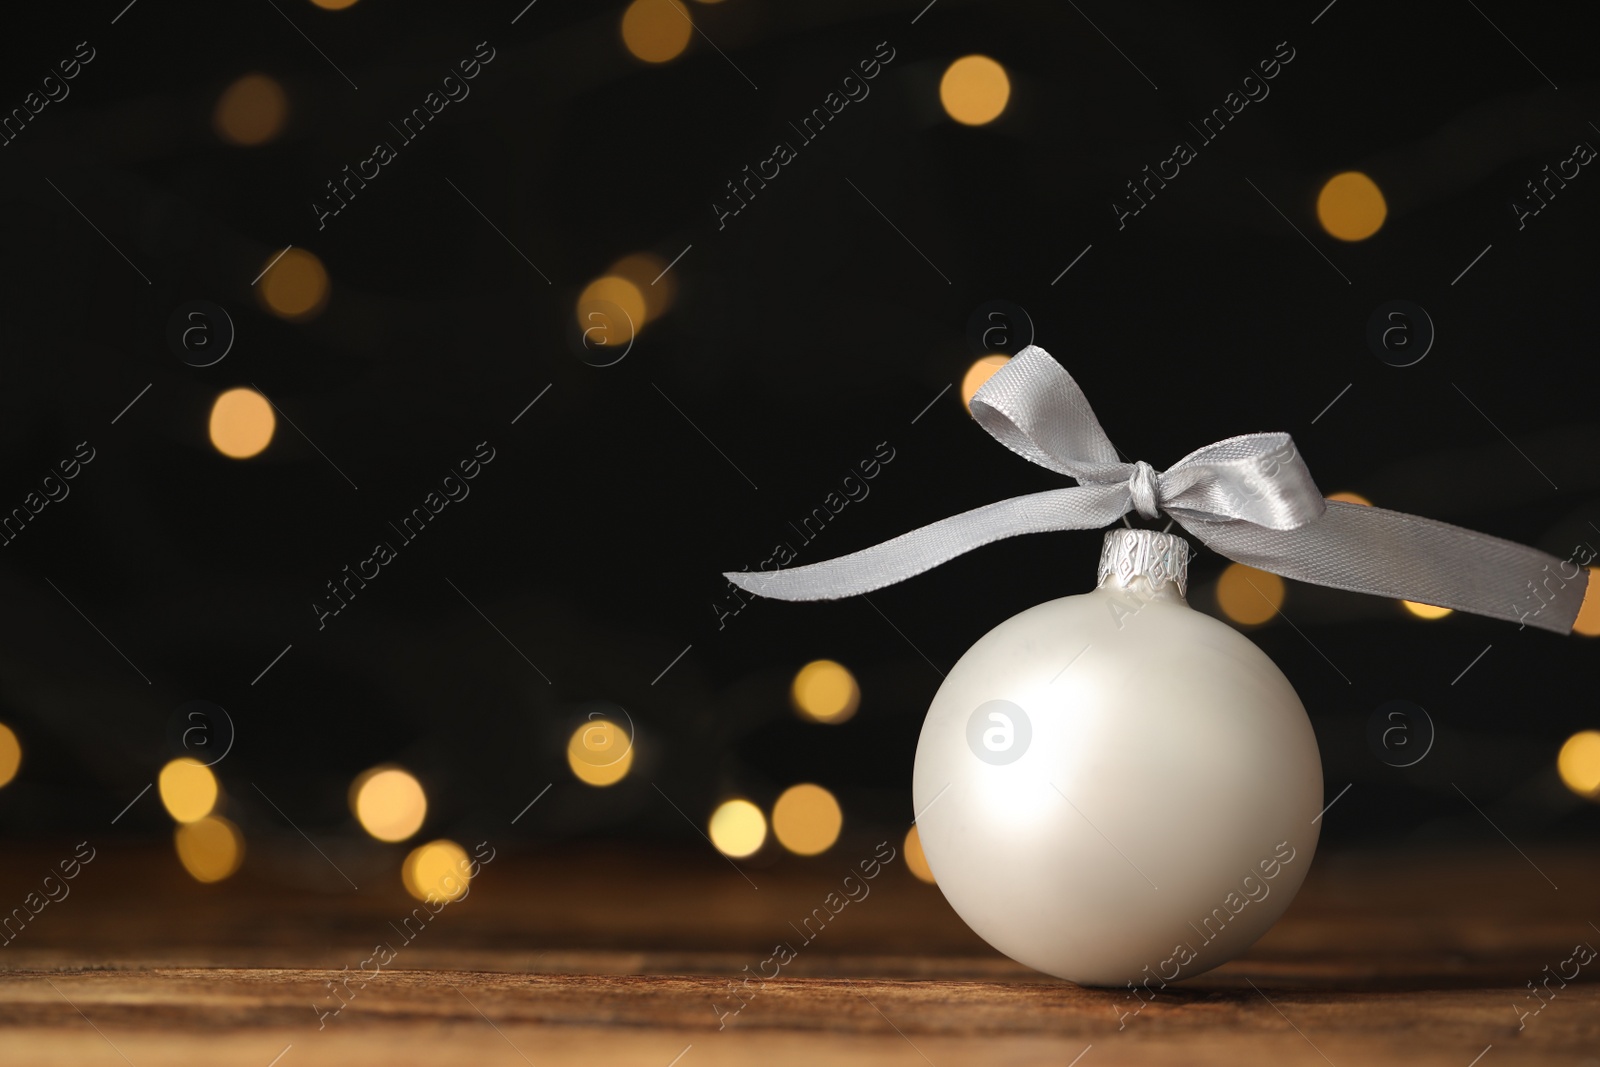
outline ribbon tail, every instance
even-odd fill
[[[1570,632],[1583,603],[1588,581],[1588,569],[1533,548],[1445,523],[1384,509],[1331,501],[1322,517],[1294,530],[1272,530],[1241,521],[1207,520],[1172,510],[1181,525],[1209,547],[1232,560],[1301,581],[1356,592],[1431,604],[1564,634]]]
[[[1027,533],[1099,528],[1116,521],[1132,506],[1128,486],[1099,484],[1052,490],[996,502],[941,520],[861,551],[819,563],[772,571],[724,573],[724,577],[742,589],[771,598],[793,601],[836,599],[877,590],[921,573],[969,551],[998,540]]]

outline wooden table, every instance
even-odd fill
[[[1122,1026],[1129,994],[1083,989],[1030,971],[990,951],[961,924],[936,891],[891,862],[865,899],[848,907],[719,1029],[730,980],[757,966],[843,875],[848,853],[737,872],[719,857],[624,848],[497,856],[464,900],[445,909],[407,943],[391,928],[412,910],[386,854],[353,891],[299,842],[302,886],[271,883],[272,857],[258,854],[230,882],[203,887],[184,876],[165,847],[104,845],[64,900],[48,905],[0,954],[0,1062],[32,1065],[176,1065],[614,1064],[691,1067],[719,1064],[961,1065],[966,1064],[1388,1064],[1499,1067],[1511,1063],[1600,1064],[1600,960],[1587,967],[1532,1016],[1528,989],[1583,941],[1600,946],[1600,856],[1525,841],[1530,860],[1503,842],[1473,850],[1322,853],[1290,913],[1244,958],[1165,992]],[[0,881],[1,903],[20,902],[65,850],[10,850]],[[360,987],[354,976],[380,940],[400,945],[392,962]],[[339,1000],[327,984],[349,966]]]

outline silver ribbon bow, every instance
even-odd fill
[[[859,552],[819,563],[774,571],[726,573],[725,578],[749,592],[790,601],[832,599],[864,593],[904,580],[990,542],[1026,533],[1104,527],[1133,511],[1152,519],[1164,513],[1208,547],[1229,559],[1300,581],[1355,592],[1426,603],[1563,633],[1570,631],[1584,600],[1588,570],[1538,550],[1440,522],[1385,509],[1324,500],[1288,434],[1266,433],[1234,437],[1199,449],[1162,472],[1144,462],[1122,462],[1074,379],[1041,348],[1028,346],[989,379],[970,401],[973,417],[987,432],[1027,460],[1076,479],[1080,485],[1003,500],[939,521]]]

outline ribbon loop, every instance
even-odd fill
[[[1029,461],[1078,480],[1125,480],[1128,473],[1074,378],[1042,349],[1032,344],[1022,350],[979,389],[970,402],[970,410],[978,424],[1007,447]]]
[[[1312,584],[1426,603],[1563,633],[1570,631],[1585,598],[1588,569],[1526,546],[1408,514],[1324,500],[1289,435],[1279,432],[1241,435],[1200,448],[1161,473],[1144,462],[1123,462],[1073,378],[1041,348],[1029,346],[993,375],[974,396],[969,407],[981,428],[1031,462],[1078,480],[1079,485],[1000,501],[931,524],[870,548],[821,563],[774,571],[726,573],[725,577],[744,590],[785,600],[831,599],[864,593],[904,580],[985,544],[1019,534],[1105,527],[1134,510],[1149,520],[1165,513],[1201,542],[1230,559]]]

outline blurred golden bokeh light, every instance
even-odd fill
[[[1341,240],[1354,242],[1366,239],[1377,233],[1386,219],[1387,207],[1382,191],[1371,178],[1361,172],[1349,171],[1331,177],[1319,193],[1316,208],[1319,221],[1329,235]]]
[[[199,882],[212,883],[225,879],[234,873],[242,863],[244,852],[243,836],[232,822],[219,816],[209,815],[198,820],[184,823],[177,827],[174,834],[175,848],[180,861],[187,872]]]
[[[626,730],[616,723],[603,718],[591,718],[575,729],[569,739],[567,750],[567,760],[573,773],[580,781],[593,786],[609,786],[621,780],[629,773],[633,760],[632,742]]]
[[[945,72],[940,84],[940,98],[945,111],[957,122],[972,126],[988,124],[1000,116],[1008,103],[1011,83],[1001,63],[983,55],[969,55],[952,62]]]
[[[425,792],[419,781],[406,770],[396,767],[377,767],[364,772],[351,786],[353,812],[365,831],[379,841],[398,842],[408,839],[420,830],[426,818],[427,804]]]
[[[1589,567],[1589,579],[1584,600],[1574,624],[1573,632],[1579,635],[1591,637],[1600,636],[1600,568]]]
[[[1586,730],[1575,734],[1566,741],[1560,750],[1557,761],[1558,771],[1563,782],[1572,792],[1587,799],[1600,801],[1600,731]]]
[[[199,821],[212,813],[219,795],[218,783],[210,768],[191,757],[179,757],[167,763],[160,772],[158,779],[158,790],[164,806],[173,819],[181,823],[189,823]]]
[[[608,274],[590,283],[580,294],[576,303],[575,312],[579,327],[584,333],[586,345],[627,345],[646,322],[648,315],[646,300],[638,285],[627,278],[614,274]]]
[[[814,721],[832,724],[844,722],[853,716],[859,706],[860,696],[859,686],[850,671],[839,663],[829,660],[818,660],[805,664],[796,675],[791,686],[791,697],[795,707],[802,717]]]
[[[812,856],[827,851],[838,839],[842,826],[842,811],[836,799],[826,788],[810,783],[794,785],[781,794],[774,806],[772,816],[772,830],[779,842],[790,851],[799,855]]]
[[[408,855],[402,865],[402,882],[407,892],[416,899],[426,901],[431,892],[436,899],[453,901],[458,900],[468,892],[470,868],[466,851],[455,842],[447,839],[440,839],[416,847]]]
[[[619,278],[633,285],[641,297],[643,310],[640,324],[654,320],[670,308],[676,295],[676,281],[668,269],[669,261],[653,253],[641,252],[625,256],[613,263],[607,272],[608,276]]]
[[[274,79],[264,74],[250,73],[241,77],[228,86],[219,97],[214,110],[213,125],[219,137],[230,143],[243,146],[259,145],[271,140],[281,132],[288,116],[288,98],[281,85]]]
[[[262,395],[247,387],[239,387],[220,394],[214,402],[209,421],[209,436],[214,447],[225,456],[236,459],[250,458],[262,452],[270,443],[275,431],[275,416],[271,405]]]
[[[651,63],[665,63],[679,56],[686,48],[693,30],[692,18],[686,7],[677,0],[633,0],[624,12],[621,23],[621,34],[627,50],[638,59]]]
[[[320,259],[314,254],[303,249],[291,248],[274,261],[269,259],[270,266],[257,284],[263,301],[269,311],[285,320],[300,321],[310,319],[320,312],[327,302],[330,288],[328,274]]]
[[[325,10],[342,10],[353,6],[358,0],[310,0],[314,5]]]
[[[1328,495],[1325,499],[1331,501],[1337,501],[1364,506],[1372,506],[1372,502],[1362,495],[1348,491],[1343,491]]]
[[[960,390],[962,402],[970,414],[970,403],[975,394],[998,370],[1009,362],[1012,357],[1002,354],[990,354],[982,357],[971,365],[962,379]]]
[[[1401,600],[1400,604],[1411,614],[1421,619],[1430,620],[1439,619],[1453,614],[1453,609],[1406,600]]]
[[[14,779],[20,767],[22,756],[20,741],[13,730],[4,723],[0,723],[0,787],[4,786]]]
[[[905,837],[903,850],[906,866],[917,879],[929,884],[935,884],[935,879],[920,842],[920,835],[918,829],[914,824]]]
[[[741,858],[754,854],[765,841],[767,829],[765,817],[755,804],[745,799],[732,799],[722,803],[712,813],[708,827],[710,839],[718,850],[733,858]]]
[[[1272,618],[1285,601],[1286,588],[1283,579],[1278,575],[1232,562],[1224,571],[1218,581],[1217,596],[1219,607],[1228,618],[1241,624],[1252,625],[1264,623]]]

